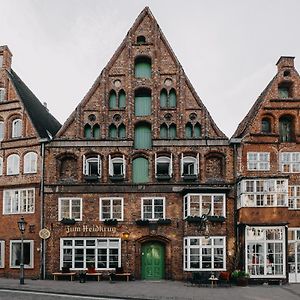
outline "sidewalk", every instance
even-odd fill
[[[188,286],[187,283],[175,281],[160,281],[156,282],[146,281],[141,281],[119,282],[111,283],[108,281],[89,281],[85,283],[57,280],[59,281],[47,280],[36,280],[26,279],[24,287],[19,284],[19,280],[13,279],[0,278],[0,296],[1,294],[1,289],[13,289],[44,292],[55,293],[62,293],[74,295],[113,297],[120,297],[129,299],[150,300],[156,299],[163,300],[218,300],[222,299],[239,300],[243,299],[248,300],[258,299],[261,300],[300,300],[300,284],[287,285],[281,286],[259,286],[237,287],[235,286],[222,288],[217,286],[217,288]]]

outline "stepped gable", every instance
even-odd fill
[[[178,128],[183,128],[191,113],[196,111],[200,120],[203,131],[203,137],[211,139],[227,139],[226,135],[218,128],[204,105],[192,86],[177,58],[156,21],[149,8],[147,6],[137,18],[124,39],[106,66],[98,77],[89,91],[64,124],[56,136],[58,138],[81,138],[82,134],[82,125],[85,121],[87,112],[93,111],[100,123],[107,126],[111,118],[108,108],[108,95],[111,88],[113,79],[120,78],[124,84],[128,104],[124,113],[128,122],[127,126],[131,127],[131,118],[133,114],[133,106],[134,90],[141,86],[134,83],[132,79],[134,59],[139,56],[145,55],[151,56],[153,67],[153,74],[151,82],[143,81],[142,85],[152,90],[152,101],[158,101],[158,103],[153,103],[153,110],[152,114],[156,119],[160,118],[158,110],[159,105],[159,94],[162,83],[168,77],[176,78],[173,82],[177,92],[177,118],[180,119],[181,124],[178,123]],[[148,39],[141,48],[137,42],[139,35],[145,35]],[[102,132],[102,137],[106,135]]]
[[[17,92],[19,97],[23,104],[25,109],[28,113],[34,127],[39,135],[40,138],[50,138],[49,134],[53,136],[57,133],[61,125],[54,117],[54,116],[49,113],[47,109],[19,77],[15,72],[11,69],[8,73]]]

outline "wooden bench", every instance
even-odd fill
[[[97,281],[99,282],[103,274],[104,273],[86,273],[86,276],[89,277],[97,277]]]
[[[66,273],[60,272],[54,272],[56,273],[52,273],[54,281],[55,280],[59,279],[58,278],[58,277],[62,277],[64,276],[68,277],[69,276],[71,281],[73,281],[75,276],[76,276],[76,272],[70,272]]]

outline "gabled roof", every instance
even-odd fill
[[[18,95],[24,106],[24,107],[28,114],[30,119],[40,138],[49,138],[49,132],[52,137],[57,133],[61,125],[55,118],[55,117],[50,114],[47,109],[19,77],[12,69],[8,73],[10,77]]]

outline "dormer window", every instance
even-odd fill
[[[185,179],[196,179],[199,173],[199,155],[198,153],[196,157],[190,156],[184,156],[182,153],[181,162],[181,177],[183,177]]]
[[[290,82],[284,82],[278,85],[278,94],[279,98],[285,99],[288,98],[292,98],[292,83]]]
[[[15,119],[12,123],[12,138],[17,138],[22,136],[22,120],[20,119]]]
[[[173,171],[172,166],[172,153],[170,157],[166,156],[161,156],[157,157],[156,153],[155,155],[155,177],[162,180],[164,179],[166,180],[171,178],[172,176]]]
[[[109,157],[109,175],[111,180],[123,180],[125,176],[126,166],[125,158],[124,154],[121,158],[120,156],[114,157],[112,158],[110,154]]]
[[[83,159],[83,174],[85,175],[85,179],[88,181],[97,181],[101,176],[101,160],[100,155],[93,156],[89,156],[88,159],[84,154]]]
[[[5,88],[0,88],[0,103],[5,101]]]

